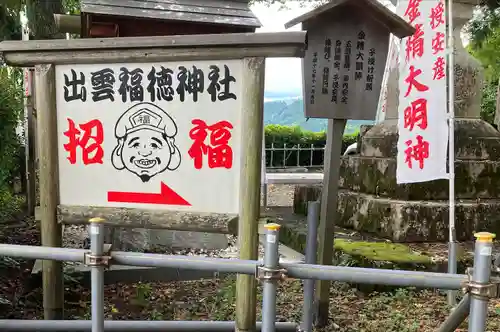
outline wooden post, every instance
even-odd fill
[[[258,58],[245,58],[243,65],[243,79],[242,122],[243,126],[242,135],[242,154],[240,180],[240,202],[238,229],[239,259],[258,260],[258,223],[260,212],[261,159],[262,151],[264,84],[265,70],[265,58]],[[254,275],[238,275],[236,283],[236,331],[255,331],[256,311],[256,280]]]
[[[496,126],[498,131],[499,129],[500,131],[500,80],[499,80],[497,85],[496,102],[496,106],[494,118],[494,123]]]
[[[53,14],[54,18],[54,19],[57,30],[61,33],[67,33],[80,34],[81,32],[81,19],[80,15]]]
[[[35,145],[35,120],[33,112],[34,104],[32,93],[34,80],[33,72],[29,69],[25,69],[25,92],[27,92],[24,99],[25,139],[25,160],[26,178],[24,179],[26,182],[26,197],[27,213],[30,217],[35,215],[36,199],[36,171],[35,162],[36,158]]]
[[[325,153],[324,168],[324,174],[319,231],[319,244],[318,248],[319,258],[318,264],[325,265],[332,265],[333,260],[334,230],[335,218],[337,213],[338,189],[342,140],[347,120],[343,119],[328,119],[327,140]],[[319,328],[328,325],[329,309],[329,297],[331,281],[318,281],[317,294],[318,312],[316,324]]]
[[[30,217],[35,215],[36,199],[36,173],[35,162],[36,158],[34,144],[35,144],[34,133],[35,128],[33,111],[34,105],[33,91],[34,81],[33,68],[23,68],[24,92],[24,127],[25,161],[25,169],[23,182],[25,186],[27,213]],[[26,24],[22,26],[22,40],[25,41],[29,40],[29,30]]]
[[[41,238],[42,246],[57,247],[62,247],[62,228],[58,222],[56,213],[59,197],[58,190],[57,163],[57,128],[55,74],[55,65],[36,65],[36,103],[38,126],[37,130],[39,149],[39,177],[40,199],[41,231]],[[45,320],[63,319],[63,275],[62,262],[45,260],[43,264],[42,274],[43,280],[43,296],[44,316]]]

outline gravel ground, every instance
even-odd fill
[[[293,206],[294,185],[274,185],[270,184],[272,185],[268,185],[268,206]]]
[[[205,257],[230,258],[238,258],[237,236],[228,235],[228,247],[220,250],[213,250],[198,248],[190,248],[180,249],[164,248],[160,251],[155,249],[154,253],[178,255],[186,255],[190,256],[193,255]],[[64,228],[63,239],[63,247],[82,249],[82,248],[89,249],[84,243],[87,239],[87,233],[86,226],[76,226],[72,225]],[[259,247],[259,257],[263,257],[264,249],[261,244]]]

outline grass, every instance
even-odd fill
[[[11,193],[9,189],[0,187],[0,224],[6,222],[10,222],[18,219],[23,210],[23,206],[25,202],[24,196],[17,196]]]

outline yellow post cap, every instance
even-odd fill
[[[94,217],[88,220],[90,221],[88,222],[93,223],[100,223],[105,221],[106,220],[100,217]]]
[[[279,224],[273,223],[269,223],[264,225],[264,228],[268,230],[277,231],[279,230],[281,226]]]
[[[475,235],[477,241],[484,242],[492,242],[493,240],[496,236],[495,234],[487,232],[479,232],[474,234],[474,237]]]

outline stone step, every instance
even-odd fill
[[[338,217],[335,223],[342,227],[350,228],[360,231],[373,233],[396,242],[446,242],[448,237],[449,202],[444,200],[424,201],[409,201],[394,199],[348,190],[340,190],[338,194]],[[488,231],[496,234],[500,233],[500,199],[484,199],[482,200],[460,200],[456,202],[456,235],[458,241],[468,241],[473,240],[473,233],[480,231]],[[294,213],[306,214],[307,202],[318,200],[321,196],[321,186],[296,186],[294,196]]]

